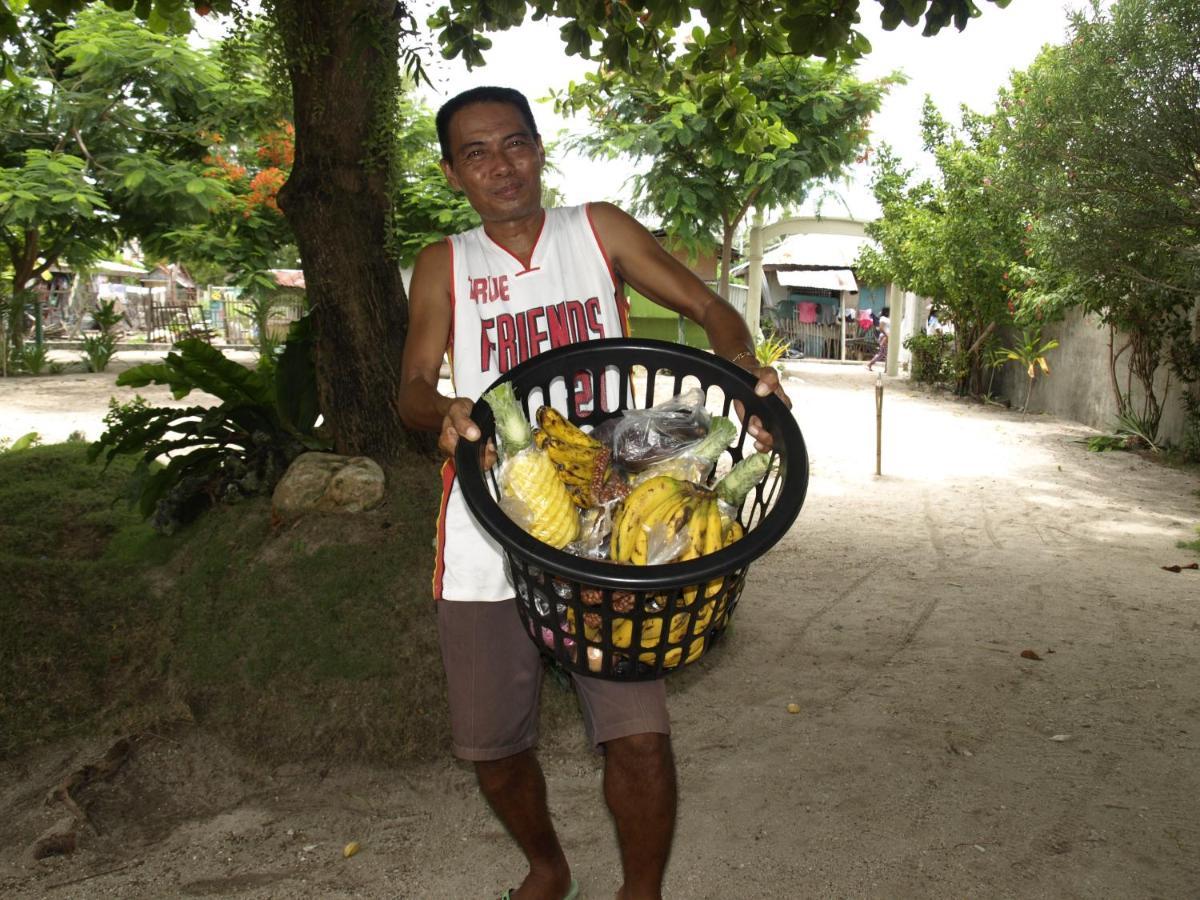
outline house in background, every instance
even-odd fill
[[[632,336],[672,341],[700,348],[709,348],[707,336],[698,325],[660,306],[637,292],[630,286],[626,286],[626,292],[630,302],[629,325]],[[719,268],[721,249],[719,243],[695,258],[691,258],[687,250],[672,244],[664,229],[651,231],[669,253],[715,290]],[[738,259],[739,255],[735,250],[734,259]]]
[[[885,288],[859,285],[854,273],[854,263],[863,247],[872,241],[864,235],[801,232],[788,236],[763,254],[761,262],[760,325],[762,331],[785,339],[809,360],[868,360],[878,346],[878,321],[885,303]],[[751,264],[747,262],[734,269],[734,274],[745,276]]]
[[[860,285],[854,275],[854,263],[863,247],[871,243],[860,220],[828,217],[797,217],[752,227],[746,263],[733,271],[743,271],[748,283],[746,318],[751,330],[769,331],[785,338],[808,359],[847,362],[869,358],[877,347],[879,314],[888,307],[892,338],[888,346],[887,374],[897,374],[909,355],[903,348],[904,339],[924,325],[928,302],[893,285]],[[770,250],[763,248],[775,240]]]

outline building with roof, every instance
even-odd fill
[[[854,265],[862,249],[872,243],[861,220],[829,217],[797,217],[752,227],[746,261],[731,271],[747,278],[745,316],[752,331],[770,332],[789,341],[792,347],[810,360],[857,361],[871,358],[879,344],[881,320],[886,309],[889,329],[898,326],[897,339],[889,342],[887,372],[894,375],[906,360],[902,339],[912,333],[928,305],[890,285],[862,285],[855,276]]]

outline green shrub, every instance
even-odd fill
[[[955,362],[952,350],[954,339],[951,334],[913,334],[905,340],[904,345],[912,354],[911,371],[913,380],[918,383],[936,385],[948,383],[955,379]]]
[[[40,375],[50,370],[52,364],[49,358],[49,352],[45,345],[26,344],[19,353],[14,356],[15,369],[34,376]]]
[[[151,384],[168,385],[178,400],[199,389],[222,401],[214,407],[150,407],[139,395],[126,405],[111,401],[104,434],[88,449],[90,460],[105,454],[106,464],[119,455],[140,456],[127,489],[128,499],[146,517],[152,517],[155,529],[168,535],[217,501],[233,502],[245,496],[270,493],[293,459],[307,449],[327,449],[327,444],[313,433],[317,416],[315,370],[311,359],[312,339],[306,318],[295,324],[276,367],[249,371],[200,339],[181,340],[163,362],[134,367],[119,375],[116,384],[135,388]]]
[[[123,315],[115,311],[115,300],[101,301],[93,310],[93,318],[99,331],[98,335],[85,337],[83,341],[84,354],[83,359],[86,370],[94,372],[105,372],[115,350],[117,341],[116,326],[123,320]]]

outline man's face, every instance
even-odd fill
[[[531,216],[542,208],[540,176],[545,157],[541,139],[533,137],[519,110],[507,103],[483,102],[469,105],[456,112],[449,122],[448,131],[451,159],[442,161],[441,166],[451,186],[462,191],[484,221],[508,221]]]

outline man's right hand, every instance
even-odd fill
[[[443,421],[438,442],[438,446],[442,453],[449,457],[453,456],[460,437],[470,440],[478,440],[481,433],[479,427],[470,417],[474,402],[467,398],[456,398],[450,403]],[[494,444],[489,440],[485,453],[484,469],[490,469],[495,463],[497,458]]]

